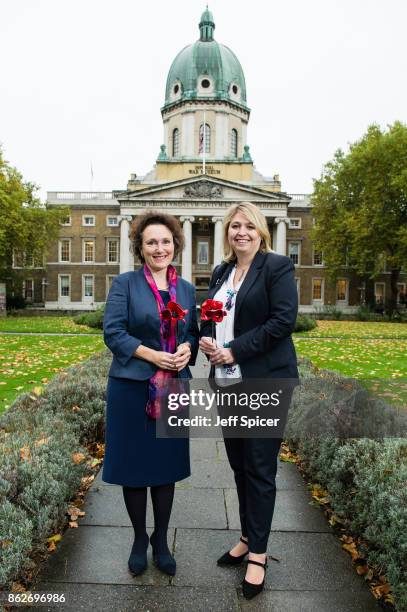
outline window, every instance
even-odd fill
[[[315,302],[323,302],[323,279],[317,278],[313,278],[312,281],[312,301]]]
[[[207,265],[209,262],[209,243],[207,242],[198,242],[197,247],[197,264],[200,265]]]
[[[289,242],[288,245],[288,254],[290,258],[294,265],[299,265],[300,257],[300,243],[298,242]]]
[[[118,263],[119,261],[119,241],[117,240],[112,240],[110,238],[107,242],[107,259],[108,263]]]
[[[313,265],[316,266],[322,266],[323,264],[323,255],[322,251],[317,250],[313,249]]]
[[[32,302],[34,297],[34,280],[32,279],[27,279],[23,281],[23,293],[24,299],[28,302]]]
[[[172,156],[174,157],[178,157],[179,155],[179,130],[180,129],[176,128],[173,130],[172,137]]]
[[[95,226],[95,216],[93,215],[83,215],[82,220],[82,225],[85,226]]]
[[[23,268],[24,266],[24,254],[22,251],[17,249],[13,249],[13,260],[12,267],[15,268]]]
[[[24,261],[24,265],[26,268],[33,267],[34,267],[34,257],[32,253],[25,253]]]
[[[289,229],[301,229],[301,218],[289,218]]]
[[[406,297],[407,299],[406,292],[406,284],[404,283],[397,283],[397,303],[403,305],[407,304]]]
[[[68,239],[64,239],[59,241],[59,262],[70,262],[71,255],[70,254],[71,241]]]
[[[338,279],[336,285],[336,301],[339,302],[347,302],[348,300],[348,281],[345,279]]]
[[[61,221],[61,225],[64,226],[70,226],[72,225],[72,221],[71,216],[67,216],[66,218]]]
[[[107,275],[106,278],[106,300],[108,295],[108,294],[112,285],[113,280],[115,277],[115,275]]]
[[[106,219],[106,225],[110,227],[115,227],[119,225],[119,221],[117,216],[107,216]]]
[[[237,158],[238,154],[238,133],[236,129],[232,129],[231,134],[231,156]]]
[[[69,298],[70,296],[70,275],[59,275],[59,293],[60,297],[65,298]]]
[[[211,127],[206,123],[201,125],[199,131],[199,154],[202,154],[205,149],[205,153],[210,153],[211,137]]]
[[[88,298],[89,302],[93,300],[94,292],[94,276],[92,275],[83,275],[83,295],[84,299]]]
[[[385,301],[385,284],[380,282],[376,282],[374,285],[375,301],[376,305],[384,305]]]
[[[83,240],[83,262],[88,263],[93,263],[94,261],[94,240]]]

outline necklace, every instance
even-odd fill
[[[240,276],[237,276],[237,282],[241,282],[245,275],[248,269],[249,268],[244,269],[240,271],[238,271],[237,264],[236,267],[236,275],[238,275],[240,273]]]

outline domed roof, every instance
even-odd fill
[[[244,74],[239,61],[234,53],[226,46],[214,41],[213,34],[215,27],[212,14],[207,8],[202,15],[199,25],[201,39],[181,50],[175,58],[170,68],[167,79],[164,110],[173,104],[185,100],[206,99],[227,100],[246,108],[246,88]]]

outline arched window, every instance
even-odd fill
[[[205,145],[205,153],[210,153],[211,145],[211,128],[206,122],[205,124],[201,124],[199,132],[199,154],[203,153]]]
[[[179,132],[178,128],[173,129],[172,138],[172,156],[174,157],[178,157],[179,155]]]
[[[237,158],[238,154],[238,133],[236,129],[232,129],[231,134],[231,156]]]

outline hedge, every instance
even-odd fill
[[[300,457],[302,467],[312,482],[319,484],[329,492],[329,500],[335,514],[344,521],[348,532],[361,538],[366,545],[363,551],[368,562],[385,575],[391,585],[397,608],[400,612],[407,610],[407,463],[406,412],[397,412],[395,407],[385,405],[381,400],[370,397],[367,391],[356,381],[350,381],[332,373],[312,371],[304,365],[301,369],[305,389],[294,394],[286,430],[287,441]],[[306,429],[309,416],[315,429],[315,418],[321,427],[321,435],[314,435]],[[355,426],[364,433],[369,433],[370,437],[345,437]],[[349,429],[338,436],[333,418],[336,424],[346,422]],[[348,397],[352,394],[352,402],[342,402],[338,388],[343,388]],[[355,421],[357,415],[362,416],[361,420]],[[389,435],[405,437],[384,437]]]
[[[103,435],[103,426],[107,373],[111,358],[110,352],[106,351],[57,375],[46,387],[43,395],[25,394],[19,397],[0,418],[0,588],[9,588],[14,580],[23,578],[34,565],[32,557],[46,551],[46,538],[60,530],[65,523],[69,501],[79,490],[82,478],[90,473],[89,461],[90,457],[85,445],[101,439]],[[86,458],[78,463],[74,461],[74,453],[82,453]]]

